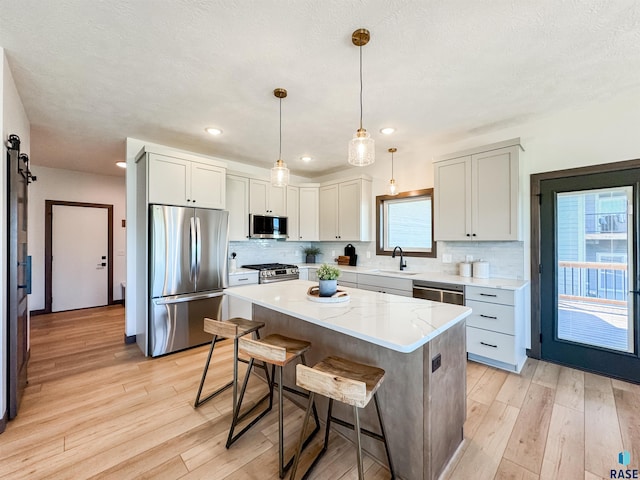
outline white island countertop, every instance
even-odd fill
[[[269,284],[249,285],[225,289],[225,294],[236,297],[287,315],[387,348],[404,353],[413,352],[452,326],[463,320],[471,313],[471,309],[467,307],[375,292],[341,286],[338,288],[349,293],[350,301],[342,303],[319,303],[308,300],[306,293],[309,287],[317,285],[316,281],[294,280]]]

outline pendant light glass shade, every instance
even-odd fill
[[[283,160],[281,160],[282,154],[282,98],[286,98],[287,94],[287,90],[280,88],[274,89],[274,94],[280,101],[280,113],[279,117],[280,121],[279,134],[279,155],[278,159],[271,170],[271,185],[276,186],[285,186],[289,184],[290,178],[290,172]]]
[[[348,162],[355,166],[365,166],[374,163],[375,159],[375,143],[366,130],[360,128],[349,143]]]
[[[388,185],[387,189],[388,191],[388,195],[393,196],[397,195],[399,192],[398,187],[394,178],[393,171],[393,165],[394,153],[398,150],[395,148],[391,148],[388,150],[391,154],[391,178]]]
[[[395,180],[394,178],[390,179],[388,186],[388,195],[393,196],[397,195],[399,193],[398,190]]]
[[[363,106],[362,95],[363,90],[362,71],[362,46],[366,45],[370,38],[370,34],[368,30],[364,29],[358,29],[352,33],[352,43],[359,47],[360,63],[360,127],[349,143],[348,154],[348,163],[355,166],[366,166],[375,162],[375,141],[371,138],[369,133],[362,127]]]
[[[275,162],[275,166],[271,170],[271,184],[274,186],[285,186],[289,184],[290,178],[290,174],[289,170],[284,162],[280,159]]]

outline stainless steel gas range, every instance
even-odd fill
[[[266,264],[244,265],[241,267],[260,271],[259,272],[259,284],[277,282],[289,280],[294,280],[299,278],[299,268],[295,265],[275,263]]]

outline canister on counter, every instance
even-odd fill
[[[473,278],[489,278],[489,263],[486,261],[480,260],[473,263]]]
[[[463,262],[459,263],[459,276],[466,277],[471,277],[472,271],[472,264],[467,262]]]

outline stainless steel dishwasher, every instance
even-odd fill
[[[460,305],[464,305],[464,286],[460,285],[437,282],[414,280],[413,283],[413,297],[439,302]]]

